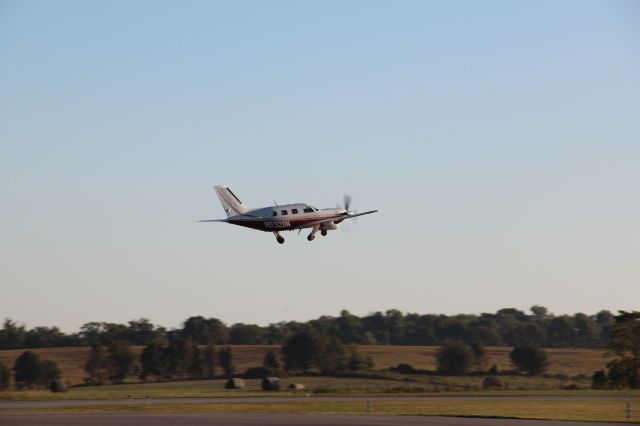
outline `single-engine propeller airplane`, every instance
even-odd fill
[[[307,204],[301,203],[273,206],[254,209],[248,209],[226,185],[218,185],[214,187],[228,219],[202,220],[198,222],[223,222],[267,232],[273,232],[278,243],[283,244],[286,240],[280,235],[281,231],[301,230],[305,228],[311,228],[311,232],[307,237],[308,241],[313,241],[316,233],[320,231],[321,235],[326,236],[328,231],[338,229],[341,222],[345,220],[377,212],[377,209],[361,213],[349,210],[351,202],[351,196],[344,195],[344,203],[343,207],[324,209],[318,209]]]

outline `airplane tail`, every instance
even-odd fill
[[[214,188],[219,198],[224,210],[228,217],[243,214],[250,210],[237,198],[237,197],[227,186],[223,185],[218,185],[213,187]]]

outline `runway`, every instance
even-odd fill
[[[617,423],[593,422],[555,421],[504,419],[425,416],[349,415],[317,414],[227,414],[216,413],[196,414],[142,413],[136,414],[118,413],[111,414],[0,414],[0,423],[4,426],[49,425],[129,425],[137,424],[170,425],[180,424],[182,426],[203,425],[225,425],[238,426],[261,425],[321,425],[354,426],[375,426],[379,425],[404,426],[424,425],[433,426],[588,426],[613,425]]]

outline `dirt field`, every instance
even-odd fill
[[[429,346],[359,346],[360,351],[364,354],[372,356],[375,370],[385,369],[401,363],[407,363],[418,369],[435,369],[435,353],[438,348]],[[574,376],[581,374],[591,375],[594,371],[604,368],[607,361],[602,350],[582,349],[548,349],[551,364],[547,373]],[[63,377],[73,384],[83,383],[84,367],[90,348],[82,348],[64,348],[32,349],[43,359],[49,359],[55,361],[63,372]],[[279,346],[259,345],[244,345],[242,346],[232,346],[238,371],[241,372],[250,367],[261,365],[265,353],[271,349],[279,350]],[[486,349],[488,357],[488,365],[497,364],[499,369],[510,369],[509,354],[512,348],[504,347],[490,347]],[[15,360],[24,350],[0,350],[0,361],[11,368]],[[142,347],[133,347],[134,352],[138,354],[142,351]]]

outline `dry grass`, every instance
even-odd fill
[[[435,353],[439,347],[427,346],[359,346],[360,351],[364,354],[369,355],[373,358],[376,369],[386,369],[401,363],[407,363],[418,369],[435,369]],[[602,350],[586,349],[548,349],[551,364],[548,373],[553,374],[563,374],[569,376],[581,374],[591,375],[594,371],[604,368],[607,361]],[[63,371],[63,377],[73,384],[83,383],[84,372],[83,368],[90,350],[86,347],[81,348],[60,348],[32,349],[43,359],[49,359],[55,361]],[[280,346],[270,345],[243,345],[233,347],[235,358],[235,363],[240,373],[250,367],[261,365],[264,355],[271,349],[279,350]],[[512,348],[502,347],[486,348],[489,364],[497,364],[498,368],[502,370],[510,369],[509,354]],[[11,367],[16,359],[24,350],[2,350],[0,354],[0,362]],[[133,350],[137,355],[142,351],[142,347],[134,346]]]
[[[359,346],[361,352],[373,357],[376,369],[388,368],[399,363],[407,363],[418,369],[436,370],[435,355],[439,347],[435,346]],[[551,364],[548,370],[548,374],[563,374],[569,376],[584,374],[591,375],[594,371],[604,368],[608,360],[604,356],[604,351],[600,349],[547,349]],[[488,365],[496,364],[499,370],[508,370],[513,368],[510,362],[509,355],[512,349],[511,347],[486,347],[486,351],[488,359]]]
[[[296,376],[282,379],[282,386],[285,390],[290,383],[302,383],[308,388],[304,391],[261,392],[260,380],[246,380],[246,389],[234,390],[224,389],[224,380],[212,380],[138,383],[85,387],[74,387],[65,393],[53,393],[43,390],[0,391],[0,400],[89,399],[107,399],[181,397],[231,397],[304,395],[308,393],[316,395],[397,395],[404,394],[419,395],[478,396],[482,395],[491,396],[534,395],[584,396],[589,395],[604,398],[609,396],[640,397],[640,392],[631,390],[619,390],[598,391],[587,389],[588,381],[582,383],[582,389],[568,391],[561,388],[570,382],[555,379],[533,378],[508,376],[502,377],[509,388],[498,391],[481,391],[481,377],[458,377],[414,376],[411,382],[398,380]]]

